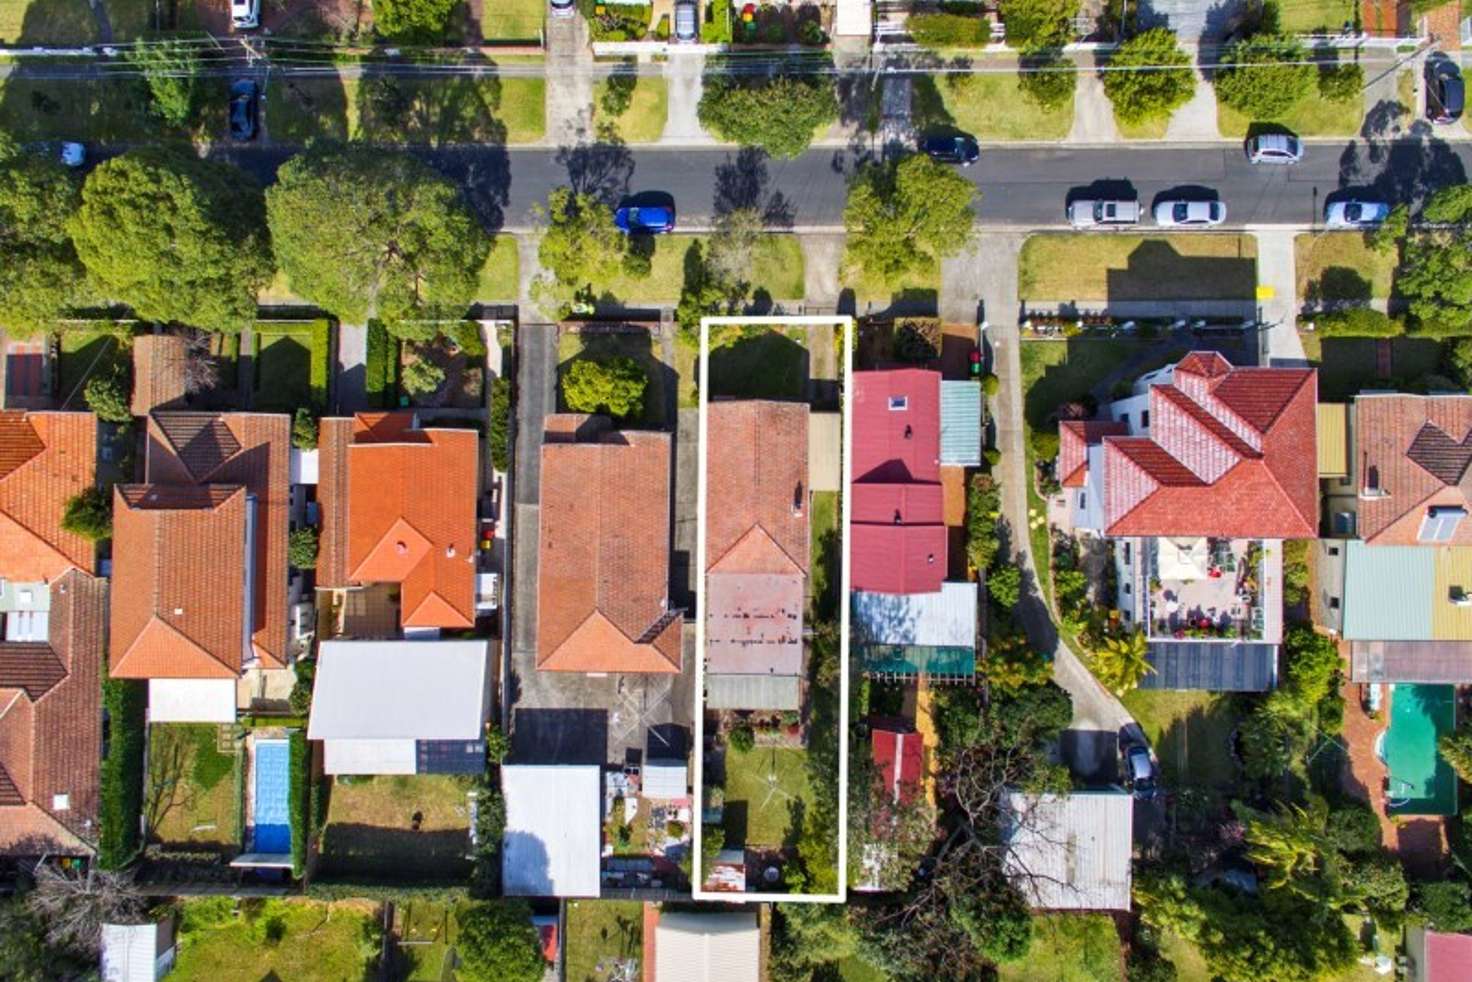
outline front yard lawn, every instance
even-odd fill
[[[1074,113],[1073,96],[1058,109],[1043,109],[1022,94],[1018,74],[997,72],[981,74],[948,74],[934,83],[917,79],[913,91],[914,115],[920,128],[947,125],[964,130],[982,141],[1047,141],[1065,138],[1072,127]]]
[[[182,920],[177,961],[169,977],[172,982],[260,982],[265,979],[337,982],[374,977],[371,969],[377,962],[379,932],[375,905],[360,901],[325,903],[301,899],[273,899],[214,897],[181,902]]]
[[[628,108],[618,117],[610,117],[602,110],[602,101],[611,83],[605,79],[595,83],[593,95],[593,121],[596,131],[601,131],[605,126],[612,127],[613,132],[620,141],[630,144],[652,142],[660,139],[666,122],[668,106],[667,80],[658,76],[638,76]]]
[[[219,728],[213,724],[155,724],[150,728],[149,773],[145,810],[150,840],[173,846],[236,852],[241,841],[242,793],[239,770],[242,766],[240,753],[222,753],[218,748]]]
[[[630,357],[643,368],[649,381],[644,393],[644,411],[642,419],[632,422],[658,428],[666,423],[666,382],[673,373],[672,369],[662,361],[656,339],[646,329],[634,328],[627,332],[584,336],[578,333],[560,332],[558,346],[559,378],[575,358],[586,357],[601,360],[617,356]]]
[[[0,6],[0,43],[23,46],[62,46],[90,44],[97,39],[96,20],[86,0],[5,0]]]
[[[750,333],[744,333],[718,346],[712,330],[708,380],[711,397],[780,398],[801,398],[808,379],[809,355],[805,344],[807,331],[800,327],[784,329],[759,327]]]
[[[508,234],[499,234],[494,237],[494,244],[480,273],[476,297],[483,302],[503,301],[515,303],[520,295],[520,276],[518,244],[515,236]]]
[[[1400,336],[1387,339],[1343,337],[1323,337],[1311,332],[1300,332],[1308,360],[1317,363],[1319,396],[1322,401],[1345,400],[1366,388],[1383,387],[1391,379],[1412,380],[1443,373],[1444,343],[1436,339]],[[1388,378],[1381,375],[1377,353],[1381,343],[1388,343],[1390,351],[1390,373]]]
[[[1214,235],[1119,235],[1044,233],[1031,236],[1024,242],[1019,261],[1019,295],[1025,300],[1075,301],[1136,301],[1253,299],[1257,290],[1256,243],[1252,236]]]
[[[1127,694],[1121,701],[1139,723],[1160,761],[1166,787],[1190,786],[1220,790],[1235,784],[1237,767],[1231,753],[1231,735],[1239,720],[1232,695],[1197,691],[1135,690]]]
[[[310,407],[321,413],[328,404],[328,381],[331,368],[331,323],[325,319],[303,322],[260,321],[255,326],[255,385],[253,408],[260,410],[292,413],[299,407]]]
[[[633,969],[619,977],[638,978],[641,963],[643,922],[642,903],[635,901],[604,901],[584,899],[569,901],[567,905],[567,925],[565,979],[569,982],[604,982],[611,977],[615,964]]]
[[[1127,362],[1150,349],[1151,342],[1120,340],[1094,340],[1074,339],[1063,341],[1026,341],[1021,343],[1020,354],[1025,422],[1033,429],[1043,426],[1054,409],[1062,403],[1079,400],[1104,379],[1121,369]]]
[[[918,315],[933,314],[938,306],[941,281],[941,267],[937,264],[912,274],[896,282],[888,282],[856,270],[844,274],[843,287],[853,290],[856,305],[860,310],[898,308],[901,313],[912,313]]]
[[[100,322],[92,325],[63,325],[59,337],[59,397],[65,409],[82,410],[86,408],[83,391],[87,381],[96,376],[105,376],[118,369],[131,375],[131,352],[120,340],[119,334],[126,336],[131,333],[131,325],[113,325]]]
[[[1394,250],[1383,252],[1371,248],[1365,235],[1358,231],[1299,234],[1295,239],[1297,294],[1301,301],[1307,303],[1330,301],[1363,301],[1389,298],[1397,259]]]
[[[999,967],[999,982],[1031,982],[1045,979],[1049,982],[1124,982],[1125,976],[1121,943],[1112,918],[1102,914],[1036,914],[1033,919],[1033,940],[1025,958]]]
[[[597,289],[599,296],[610,304],[649,305],[675,302],[679,297],[685,281],[685,260],[692,246],[698,242],[703,256],[708,243],[708,236],[676,234],[657,237],[649,275],[636,278],[622,273]],[[753,292],[764,292],[776,300],[798,300],[805,295],[804,263],[800,245],[795,235],[775,233],[766,236],[750,275]]]
[[[328,872],[340,875],[399,876],[407,880],[425,878],[462,879],[468,872],[468,778],[445,775],[401,775],[389,776],[338,778],[331,784],[323,846],[323,865]]]
[[[77,140],[101,144],[178,140],[183,141],[195,135],[205,139],[221,140],[225,138],[226,79],[209,78],[202,80],[203,92],[193,130],[170,127],[151,111],[146,87],[121,78],[63,78],[28,75],[24,66],[17,66],[12,74],[0,81],[0,129],[22,142],[34,140]]]
[[[546,5],[545,0],[497,0],[484,6],[481,15],[481,34],[483,38],[506,41],[523,41],[540,42]]]
[[[1315,88],[1283,118],[1272,121],[1303,137],[1332,136],[1353,136],[1359,132],[1364,118],[1364,99],[1358,91],[1351,99],[1343,101],[1324,99]],[[1218,126],[1222,136],[1230,138],[1245,138],[1251,125],[1257,122],[1218,100]]]
[[[745,754],[727,746],[725,760],[725,824],[728,848],[774,848],[795,843],[801,827],[795,822],[813,802],[807,771],[807,753],[804,749],[757,746]]]
[[[1298,0],[1281,8],[1280,25],[1285,34],[1337,34],[1348,25],[1354,26],[1356,5],[1352,0]]]

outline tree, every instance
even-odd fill
[[[110,538],[112,529],[111,522],[112,499],[107,492],[95,486],[88,486],[67,502],[61,524],[63,529],[94,542]]]
[[[1364,74],[1362,66],[1356,63],[1337,63],[1320,66],[1317,81],[1320,96],[1329,101],[1349,102],[1360,98],[1364,83]]]
[[[770,974],[774,982],[807,982],[818,967],[841,961],[853,953],[858,941],[843,904],[778,903],[772,908],[778,916],[773,934]]]
[[[426,396],[436,392],[445,380],[445,372],[443,368],[424,358],[416,358],[402,367],[401,383],[405,392],[411,396]]]
[[[83,872],[64,871],[48,862],[34,867],[35,887],[26,897],[27,906],[34,917],[45,926],[47,944],[94,955],[100,952],[103,923],[139,923],[144,911],[143,898],[134,885],[132,872],[94,869]]]
[[[1003,0],[1001,8],[1006,27],[1008,44],[1027,54],[1049,49],[1059,49],[1073,39],[1073,21],[1079,10],[1079,0]]]
[[[165,39],[138,44],[129,51],[128,60],[141,71],[149,89],[151,110],[168,124],[179,127],[187,126],[192,120],[196,103],[200,61],[198,45],[182,39],[169,40]]]
[[[1047,658],[1035,651],[1024,634],[1017,631],[1009,624],[997,624],[998,618],[993,618],[993,630],[981,668],[989,684],[996,690],[1012,693],[1047,682],[1052,676],[1052,667]]]
[[[749,285],[753,269],[757,262],[771,251],[772,242],[765,232],[765,222],[761,212],[754,208],[737,208],[717,216],[708,246],[706,267],[716,281],[730,288],[739,288],[744,295]]]
[[[1472,930],[1472,888],[1463,882],[1448,880],[1417,884],[1415,895],[1415,906],[1436,930],[1446,932],[1464,932]]]
[[[96,978],[97,960],[78,956],[72,951],[47,946],[45,926],[27,908],[24,900],[16,895],[0,900],[0,977],[13,982],[78,982]]]
[[[294,448],[306,450],[316,449],[318,444],[318,421],[312,410],[306,407],[298,407],[293,417],[292,438],[292,444]]]
[[[1155,673],[1155,669],[1148,659],[1148,643],[1143,630],[1121,637],[1106,637],[1101,647],[1095,649],[1092,654],[1091,667],[1095,675],[1104,686],[1117,695],[1121,696],[1135,688],[1146,675]]]
[[[959,253],[969,241],[976,215],[973,206],[978,191],[969,180],[925,156],[911,155],[895,165],[871,164],[857,173],[845,206],[844,221],[847,234],[845,261],[873,281],[893,284],[909,273],[935,267],[941,259]]]
[[[1283,639],[1284,659],[1284,678],[1277,692],[1291,699],[1300,713],[1307,714],[1334,690],[1341,664],[1341,658],[1332,639],[1301,625],[1289,630]]]
[[[539,300],[554,304],[565,315],[574,300],[603,286],[619,274],[628,239],[615,227],[612,209],[594,195],[574,193],[570,188],[561,187],[551,191],[546,208],[536,208],[537,218],[548,225],[539,242],[538,257],[540,266],[551,275],[539,277],[534,287]]]
[[[988,959],[999,964],[1017,961],[1029,951],[1032,938],[1032,917],[1026,901],[1017,889],[1009,884],[988,892],[964,894],[951,910],[951,919],[963,929],[980,952]]]
[[[1234,44],[1224,50],[1213,81],[1222,102],[1255,121],[1268,121],[1282,118],[1306,96],[1314,84],[1315,67],[1307,62],[1307,53],[1299,42],[1290,37],[1267,34],[1259,34]]]
[[[449,25],[451,15],[457,4],[457,0],[373,0],[373,24],[376,32],[389,40],[419,43],[432,43],[443,38]]]
[[[1472,782],[1472,720],[1462,719],[1452,732],[1442,736],[1437,744],[1441,755],[1463,781]]]
[[[84,386],[84,396],[87,406],[103,421],[124,425],[133,421],[125,370],[116,369],[95,375]]]
[[[80,204],[80,191],[71,174],[51,157],[32,154],[8,156],[0,152],[0,307],[5,313],[5,330],[14,337],[29,337],[50,328],[77,298],[84,271],[68,232],[68,223]]]
[[[791,72],[755,73],[718,62],[704,75],[702,95],[697,109],[700,125],[722,140],[762,149],[774,157],[794,157],[807,149],[818,129],[837,120],[839,109],[832,78],[826,75]]]
[[[457,912],[459,932],[455,947],[461,961],[456,975],[468,982],[539,982],[546,969],[537,932],[531,922],[531,911],[524,901],[500,900],[473,903]]]
[[[1311,802],[1309,808],[1291,804],[1284,806],[1276,813],[1263,813],[1241,806],[1236,810],[1246,823],[1244,837],[1247,846],[1246,857],[1261,871],[1265,871],[1265,884],[1269,890],[1293,886],[1296,881],[1313,876],[1321,868],[1321,857],[1326,847],[1328,810],[1322,800]]]
[[[739,753],[749,753],[754,747],[754,733],[751,727],[745,724],[739,724],[731,729],[726,737],[731,748]]]
[[[1019,91],[1025,98],[1044,110],[1058,110],[1067,105],[1073,96],[1076,84],[1076,72],[1072,63],[1051,52],[1044,56],[1024,59],[1021,64],[1018,82]]]
[[[479,274],[492,244],[456,185],[410,154],[387,154],[366,146],[345,147],[319,143],[286,163],[266,196],[266,208],[276,255],[294,291],[348,323],[361,324],[374,315],[399,338],[430,341],[439,332],[435,320],[458,320],[475,298]]]
[[[1456,185],[1439,190],[1429,197],[1422,211],[1423,220],[1444,227],[1419,229],[1415,235],[1405,234],[1405,223],[1399,221],[1402,262],[1397,278],[1397,288],[1407,299],[1410,312],[1425,332],[1428,324],[1458,329],[1472,319],[1472,228],[1468,225],[1472,214],[1472,185]]]
[[[1022,576],[1020,568],[1014,565],[1002,565],[990,572],[986,582],[987,591],[991,600],[1010,611],[1020,600]]]
[[[570,411],[587,413],[605,413],[616,418],[629,418],[642,413],[648,378],[643,368],[631,358],[624,356],[615,356],[600,360],[580,356],[569,365],[562,379],[563,398]]]
[[[68,224],[79,257],[89,273],[112,298],[129,305],[142,319],[190,324],[213,330],[239,330],[255,320],[257,291],[272,275],[262,196],[251,178],[231,165],[200,159],[178,148],[145,147],[102,162],[87,178],[82,191],[81,206]]]
[[[1191,98],[1195,88],[1195,78],[1190,68],[1190,57],[1178,45],[1175,33],[1168,28],[1160,27],[1137,34],[1123,42],[1108,62],[1102,79],[1105,92],[1111,101],[1117,119],[1128,126],[1166,118]]]
[[[288,555],[289,563],[292,567],[303,570],[315,569],[318,557],[319,535],[317,528],[313,526],[305,526],[291,531],[288,538]]]

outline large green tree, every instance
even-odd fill
[[[466,982],[538,982],[546,971],[536,930],[531,923],[531,909],[522,901],[503,900],[474,903],[456,913],[459,931],[455,949],[461,962],[456,971],[458,977]]]
[[[389,40],[422,43],[432,43],[443,38],[458,0],[373,0],[373,22],[375,31]]]
[[[347,322],[359,323],[375,315],[396,335],[424,340],[438,333],[434,321],[459,319],[474,298],[480,272],[492,243],[455,185],[412,156],[330,144],[314,146],[282,167],[277,182],[266,194],[267,214],[277,259],[293,290]]]
[[[613,356],[605,359],[577,358],[567,367],[562,380],[563,399],[571,411],[589,413],[605,413],[620,419],[635,416],[642,413],[648,378],[643,368],[631,358],[624,356]]]
[[[725,65],[715,65],[705,76],[698,112],[700,124],[721,139],[762,149],[775,157],[792,157],[807,149],[819,128],[837,120],[839,109],[832,76],[806,73],[755,74],[731,70]]]
[[[1124,124],[1133,125],[1165,118],[1190,99],[1195,87],[1195,79],[1190,67],[1190,58],[1179,46],[1174,32],[1164,27],[1141,32],[1125,41],[1110,58],[1103,74],[1103,87],[1113,105],[1116,117]]]
[[[943,258],[958,253],[969,240],[976,215],[973,205],[978,193],[971,181],[925,156],[912,155],[895,164],[872,164],[860,171],[850,190],[843,217],[847,234],[845,262],[854,266],[872,281],[893,284],[908,274],[934,267]]]
[[[561,187],[551,191],[546,208],[538,208],[538,217],[546,226],[538,247],[539,264],[547,273],[536,281],[534,288],[538,300],[565,313],[575,301],[588,298],[620,273],[628,239],[615,226],[612,208],[594,195],[574,192],[571,188]]]
[[[1073,21],[1079,10],[1079,0],[1002,0],[1001,8],[1006,29],[1006,38],[1009,45],[1026,53],[1060,48],[1073,39]]]
[[[1396,279],[1396,289],[1407,299],[1410,312],[1420,323],[1422,330],[1431,332],[1459,330],[1472,320],[1472,185],[1457,185],[1439,190],[1429,197],[1422,211],[1421,219],[1435,226],[1418,228],[1403,233],[1402,264]]]
[[[84,273],[66,225],[80,204],[79,188],[70,174],[57,162],[38,155],[13,153],[8,156],[0,150],[0,323],[11,336],[26,337],[50,328],[68,305],[76,299]]]
[[[1316,82],[1316,67],[1308,61],[1304,47],[1295,38],[1271,34],[1260,34],[1236,43],[1224,50],[1213,80],[1222,102],[1255,121],[1268,121],[1282,118],[1309,94]]]
[[[198,97],[198,81],[200,70],[200,45],[180,39],[140,43],[129,51],[128,60],[141,69],[150,93],[152,111],[170,125],[183,127],[191,122]]]
[[[249,176],[229,164],[203,160],[181,149],[150,147],[129,152],[100,164],[86,179],[80,207],[68,224],[79,258],[102,290],[111,298],[131,306],[139,318],[182,323],[212,330],[239,330],[256,316],[256,291],[270,279],[272,268],[261,190]]]

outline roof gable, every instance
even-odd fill
[[[50,582],[74,567],[90,573],[95,570],[95,544],[62,528],[62,519],[69,500],[96,482],[96,418],[90,413],[26,412],[4,411],[0,413],[0,523],[0,577],[15,580]]]
[[[711,569],[755,529],[761,529],[768,541],[805,573],[809,562],[808,406],[804,403],[757,400],[735,400],[710,402],[706,415],[707,464],[706,557]]]

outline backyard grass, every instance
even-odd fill
[[[1390,297],[1396,264],[1395,251],[1381,252],[1370,247],[1363,233],[1352,231],[1297,235],[1295,239],[1297,294],[1302,301],[1361,301]]]
[[[617,356],[627,356],[644,368],[648,381],[644,396],[644,411],[640,420],[633,420],[636,424],[641,422],[651,427],[661,427],[665,421],[666,381],[673,371],[661,359],[653,337],[647,330],[635,329],[625,333],[588,335],[566,332],[559,334],[558,349],[559,377],[571,361],[579,357],[589,357],[600,360]]]
[[[676,234],[657,237],[649,275],[636,278],[622,272],[604,285],[600,292],[600,297],[610,304],[651,305],[678,301],[685,279],[685,263],[690,249],[698,242],[703,254],[708,244],[708,236]],[[785,234],[766,235],[750,272],[753,293],[764,292],[774,300],[800,300],[805,294],[804,263],[800,244],[796,236]]]
[[[1353,136],[1359,132],[1364,116],[1364,100],[1360,93],[1348,100],[1331,100],[1321,97],[1315,88],[1284,117],[1272,121],[1303,137],[1330,136]],[[1222,136],[1230,138],[1245,138],[1252,123],[1264,121],[1254,120],[1218,100],[1218,126]]]
[[[642,903],[635,901],[602,901],[585,899],[569,901],[567,906],[565,982],[603,982],[610,978],[615,962],[624,965],[632,961],[632,971],[619,977],[638,978],[642,951]]]
[[[374,917],[375,906],[357,900],[330,904],[300,899],[236,900],[227,896],[182,902],[183,920],[177,962],[169,977],[172,982],[259,982],[264,979],[319,980],[323,982],[369,978],[376,958],[378,931]],[[242,911],[231,914],[237,904]]]
[[[240,844],[241,790],[235,773],[241,765],[239,754],[220,753],[216,746],[218,727],[212,724],[155,724],[150,728],[149,777],[144,807],[151,840],[174,846],[206,847],[232,851]]]
[[[815,613],[819,616],[836,608],[840,571],[838,564],[840,560],[841,538],[839,527],[839,493],[834,491],[814,491],[811,496],[810,525],[811,540],[810,573],[811,598]]]
[[[131,373],[131,352],[121,345],[114,328],[100,326],[67,326],[62,329],[59,338],[59,398],[63,404],[61,408],[86,409],[83,392],[86,382],[95,376],[105,375],[119,369]]]
[[[1197,691],[1151,691],[1136,689],[1125,695],[1121,701],[1139,723],[1160,761],[1165,782],[1169,786],[1191,786],[1214,789],[1230,786],[1235,781],[1237,769],[1230,751],[1231,734],[1238,720],[1232,697],[1226,694]]]
[[[1124,301],[1252,299],[1256,291],[1256,241],[1250,236],[1222,235],[1116,235],[1045,233],[1030,236],[1023,244],[1019,262],[1019,294],[1025,299],[1069,301],[1090,300]]]
[[[320,412],[326,408],[328,400],[328,382],[331,365],[331,323],[324,319],[299,322],[260,321],[255,326],[254,336],[256,345],[254,364],[256,374],[253,404],[254,409],[292,413],[299,407],[312,407]]]
[[[1037,914],[1033,919],[1033,940],[1025,958],[999,967],[999,982],[1125,982],[1121,943],[1112,918],[1101,914],[1074,914],[1052,915]]]
[[[1342,337],[1325,338],[1310,332],[1300,332],[1308,360],[1317,363],[1320,401],[1345,400],[1366,388],[1382,388],[1388,380],[1379,375],[1377,349],[1381,339]],[[1413,380],[1440,373],[1444,355],[1444,343],[1436,339],[1400,336],[1384,340],[1391,346],[1391,379]]]
[[[728,847],[767,848],[794,844],[799,830],[793,819],[813,802],[807,771],[805,750],[797,748],[756,747],[745,754],[728,746],[725,759],[725,825]]]
[[[520,274],[518,245],[514,235],[500,234],[494,237],[494,244],[480,273],[476,297],[482,301],[505,301],[516,302],[520,294]]]
[[[457,911],[460,905],[421,900],[413,897],[396,904],[394,930],[399,942],[397,971],[392,977],[401,982],[436,982],[453,977],[445,962],[454,959],[453,946],[458,933]]]
[[[88,44],[97,40],[96,21],[86,0],[0,0],[0,42],[11,45],[34,46],[60,46]]]
[[[543,24],[543,17],[546,7],[544,0],[497,0],[492,4],[486,4],[481,15],[481,34],[484,39],[525,41],[540,41]]]
[[[737,335],[719,346],[713,336],[709,353],[708,385],[711,397],[779,398],[798,398],[803,395],[809,375],[809,356],[805,345],[806,333],[803,328],[758,328],[752,332]]]
[[[982,141],[1053,140],[1065,138],[1071,128],[1074,114],[1073,97],[1058,109],[1042,109],[1022,94],[1017,74],[1007,73],[982,74],[949,74],[933,85],[918,84],[914,91],[916,122],[923,128],[947,125],[966,131]]]
[[[666,121],[668,106],[667,80],[656,76],[638,76],[629,107],[618,117],[609,117],[602,109],[602,100],[610,84],[606,79],[595,83],[593,94],[593,123],[597,131],[608,125],[623,143],[641,143],[657,141],[662,135]]]
[[[333,874],[381,876],[390,871],[406,879],[463,877],[468,870],[468,779],[446,775],[401,775],[336,779],[330,789],[323,852],[324,867]],[[421,818],[419,830],[412,829],[415,815]]]

